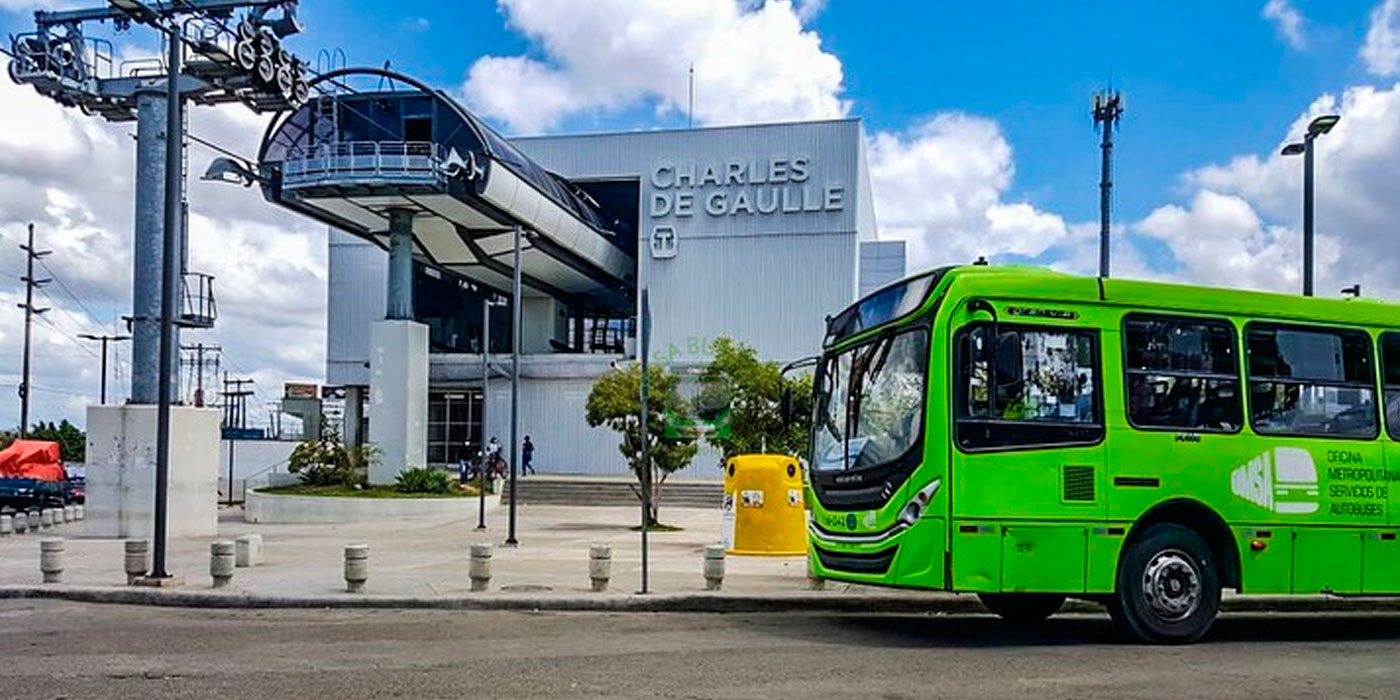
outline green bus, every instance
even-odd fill
[[[1136,281],[1077,277],[1036,268],[977,265],[937,269],[882,288],[830,319],[815,375],[813,437],[808,467],[812,495],[809,558],[814,577],[869,584],[976,593],[990,610],[1012,621],[1036,621],[1054,614],[1069,596],[1104,603],[1115,621],[1140,639],[1156,642],[1195,642],[1212,626],[1224,588],[1247,594],[1400,595],[1400,307],[1366,300],[1330,300]]]

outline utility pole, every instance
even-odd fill
[[[195,388],[193,398],[193,406],[201,408],[206,406],[204,386],[203,380],[205,376],[205,354],[210,353],[217,377],[218,354],[223,351],[219,345],[207,345],[203,343],[182,346],[182,352],[194,354],[193,358],[182,359],[182,364],[192,368]]]
[[[225,436],[228,441],[228,455],[227,475],[228,491],[226,504],[230,506],[235,505],[233,496],[236,435],[230,430],[236,428],[241,429],[246,428],[246,402],[253,394],[252,389],[243,389],[244,385],[253,385],[253,379],[231,379],[226,372],[223,381],[224,389],[221,393],[224,412],[224,426]]]
[[[107,405],[108,350],[109,342],[115,343],[130,340],[132,336],[116,336],[85,334],[81,334],[77,337],[86,340],[101,342],[101,360],[100,405]]]
[[[1113,134],[1118,125],[1124,110],[1124,99],[1120,93],[1111,89],[1107,92],[1094,94],[1092,101],[1095,128],[1101,130],[1102,168],[1100,188],[1101,231],[1099,277],[1106,278],[1110,276],[1110,248]]]
[[[35,249],[34,238],[34,226],[31,222],[28,226],[28,244],[19,246],[26,252],[27,264],[26,275],[22,280],[26,286],[26,302],[19,307],[25,310],[24,344],[22,366],[22,379],[18,389],[19,396],[21,400],[20,437],[26,438],[29,425],[29,406],[31,366],[31,336],[33,317],[45,313],[48,308],[36,308],[33,304],[33,291],[52,281],[48,279],[36,279],[34,275],[34,262],[51,254],[49,250],[40,251]]]

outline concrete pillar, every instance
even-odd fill
[[[380,449],[380,459],[368,475],[370,483],[376,485],[392,485],[399,473],[410,467],[426,467],[427,449],[428,378],[428,329],[426,325],[408,320],[387,320],[374,323],[371,332],[371,383],[369,440]]]
[[[86,500],[94,517],[86,519],[82,533],[87,536],[113,538],[150,537],[153,531],[157,406],[107,406],[89,406],[87,415],[88,443],[86,466]],[[170,538],[217,536],[220,425],[221,413],[215,408],[171,407],[170,460],[167,533]]]
[[[492,544],[471,544],[470,549],[469,572],[470,590],[474,592],[480,592],[488,589],[491,576],[491,564],[493,552]]]
[[[131,403],[145,405],[158,403],[160,312],[162,277],[167,109],[165,87],[158,82],[150,91],[137,93],[136,165],[135,182],[136,197],[133,247],[133,279]],[[179,354],[172,355],[172,400],[178,398]],[[179,329],[175,328],[174,346],[179,347]]]
[[[343,437],[345,445],[358,447],[364,443],[365,437],[361,430],[365,392],[365,387],[357,386],[347,386],[343,419],[344,424]]]
[[[218,589],[227,587],[231,582],[234,574],[235,562],[235,543],[231,541],[217,541],[210,544],[210,572],[213,588]]]
[[[368,577],[368,557],[369,547],[365,544],[351,544],[344,547],[344,576],[347,592],[355,593],[363,591]]]
[[[63,559],[64,549],[64,539],[45,539],[40,542],[40,568],[44,583],[61,583],[64,569]]]
[[[262,547],[263,543],[262,536],[258,534],[241,535],[236,540],[235,563],[236,567],[252,567],[260,564],[262,557]]]
[[[611,544],[591,544],[590,551],[589,572],[592,590],[596,592],[602,592],[606,590],[610,579],[612,551]]]
[[[567,344],[569,340],[568,335],[568,312],[565,304],[551,297],[526,297],[522,299],[521,313],[522,317],[521,338],[522,352],[529,354],[554,353],[551,340]]]
[[[703,570],[707,591],[717,591],[721,589],[725,573],[725,554],[724,545],[706,545],[704,552],[704,559]]]
[[[392,209],[388,212],[390,220],[390,241],[387,298],[387,318],[393,320],[414,320],[413,299],[413,224],[414,212],[406,209]]]
[[[150,569],[149,558],[149,541],[144,539],[126,540],[124,544],[124,571],[127,577],[128,585],[134,584],[136,580],[145,576]]]

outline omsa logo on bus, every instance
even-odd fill
[[[1304,514],[1317,512],[1319,491],[1316,466],[1309,452],[1300,448],[1279,447],[1260,455],[1234,470],[1231,477],[1233,494],[1280,514]]]

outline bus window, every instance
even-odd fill
[[[1251,324],[1246,331],[1250,385],[1251,420],[1256,433],[1272,435],[1312,436],[1372,439],[1378,434],[1370,338],[1363,332],[1290,327],[1267,324]]]
[[[1381,350],[1383,369],[1384,394],[1387,431],[1392,439],[1400,440],[1400,333],[1388,332],[1381,336]]]
[[[1133,427],[1212,432],[1237,432],[1244,423],[1234,329],[1230,322],[1134,315],[1124,321],[1125,364],[1128,418]]]
[[[1002,325],[995,352],[989,352],[990,325],[979,324],[963,329],[957,337],[957,436],[959,445],[968,450],[1094,443],[1102,438],[1103,430],[1097,393],[1099,361],[1096,332]]]

